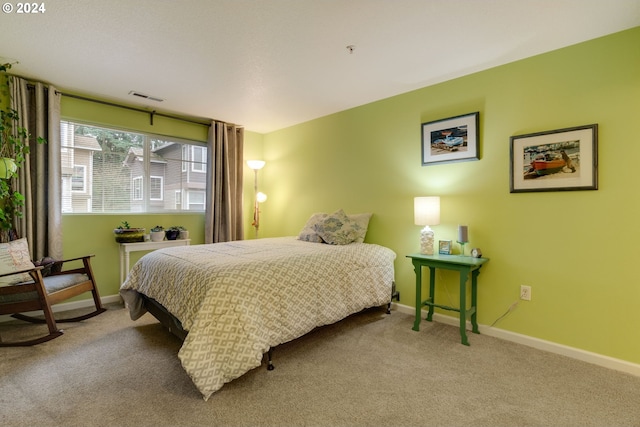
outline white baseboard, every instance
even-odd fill
[[[591,352],[520,334],[485,325],[478,325],[481,334],[482,334],[517,343],[541,350],[569,357],[575,359],[607,368],[628,373],[636,376],[640,376],[640,364],[635,364],[630,362]],[[459,318],[445,315],[438,313],[434,313],[433,320],[458,327],[459,325]],[[416,308],[396,303],[391,304],[397,311],[415,316],[415,309]],[[428,311],[422,310],[422,319],[425,319]],[[471,331],[471,324],[467,321],[467,329]]]
[[[52,307],[54,313],[67,311],[75,309],[84,308],[94,306],[93,299],[86,299],[82,300],[57,304]],[[104,304],[117,303],[123,301],[119,295],[112,295],[105,297],[101,297],[101,302]],[[15,319],[7,315],[0,315],[0,323]],[[34,312],[28,312],[23,314],[32,315],[42,315],[42,311],[38,311]]]

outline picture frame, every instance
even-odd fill
[[[479,160],[479,112],[471,113],[449,118],[423,123],[421,124],[422,142],[422,166],[463,161]]]
[[[598,190],[598,124],[586,125],[514,136],[510,137],[510,193],[557,191]]]
[[[452,241],[450,240],[440,240],[439,243],[439,254],[450,255],[451,253],[452,245]]]

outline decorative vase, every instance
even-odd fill
[[[165,237],[165,231],[163,230],[161,231],[151,231],[150,233],[150,237],[151,241],[156,242],[163,241]]]
[[[13,158],[0,158],[0,179],[6,179],[11,178],[16,171],[17,170],[17,166]]]
[[[117,244],[118,243],[128,243],[143,242],[144,240],[145,228],[137,228],[121,229],[117,228],[113,230]]]
[[[166,232],[166,236],[167,240],[176,240],[180,232],[180,230],[167,230]]]

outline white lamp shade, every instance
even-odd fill
[[[258,170],[264,167],[265,163],[265,161],[261,160],[248,160],[247,163],[250,168],[254,170]]]
[[[431,225],[438,225],[440,222],[440,196],[432,196],[430,197],[414,197],[414,216],[415,224],[424,226]]]

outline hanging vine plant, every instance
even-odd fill
[[[9,105],[9,81],[6,72],[11,68],[11,64],[0,64],[0,103],[3,108],[0,109],[0,230],[10,230],[14,228],[14,218],[22,218],[22,208],[24,204],[24,196],[14,189],[13,182],[18,173],[18,168],[22,166],[30,151],[28,143],[29,135],[26,128],[19,126],[19,116],[17,111],[4,105]],[[44,138],[39,137],[35,139],[37,143],[46,143]]]

